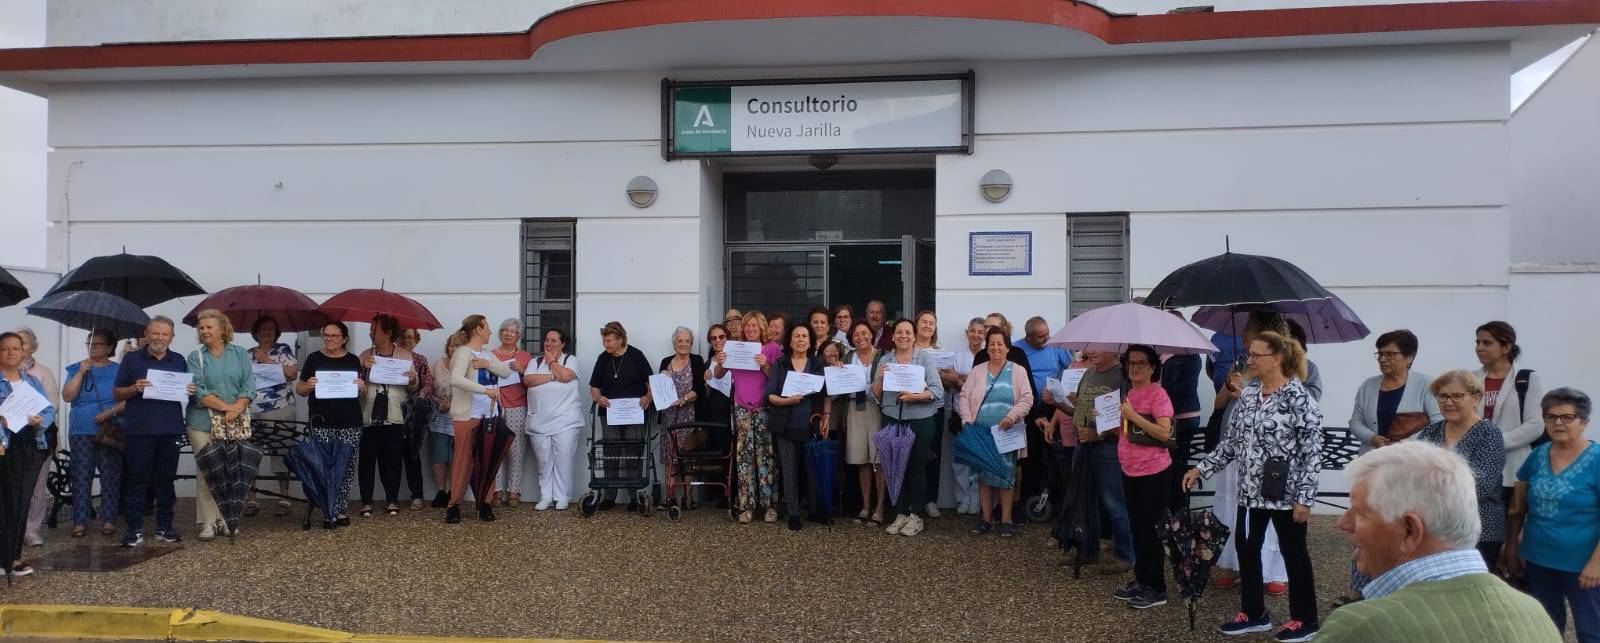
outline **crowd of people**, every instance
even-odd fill
[[[1325,408],[1319,371],[1306,355],[1304,329],[1273,313],[1253,313],[1241,335],[1218,335],[1213,356],[1165,355],[1148,346],[1079,354],[1049,345],[1050,324],[1038,316],[1024,322],[1020,341],[1002,313],[969,320],[961,337],[942,345],[933,311],[891,321],[882,301],[872,301],[859,320],[849,305],[812,309],[804,320],[732,309],[703,333],[707,352],[696,352],[697,332],[679,326],[672,335],[672,352],[653,365],[617,321],[600,329],[603,350],[583,380],[566,329],[542,329],[536,354],[523,350],[523,327],[513,318],[494,328],[482,314],[464,318],[435,361],[415,352],[421,334],[381,315],[370,324],[371,348],[354,355],[345,323],[321,327],[321,349],[299,357],[280,337],[277,321],[263,317],[250,330],[255,348],[237,347],[228,318],[217,310],[198,313],[199,348],[185,358],[168,350],[176,327],[166,317],[153,318],[135,347],[115,361],[119,338],[104,329],[89,334],[85,359],[68,367],[58,393],[54,376],[31,358],[37,344],[30,332],[0,334],[0,401],[22,382],[68,405],[73,537],[85,537],[94,523],[129,548],[143,544],[146,496],[156,501],[154,540],[181,542],[172,517],[180,435],[198,449],[241,418],[292,420],[303,397],[311,434],[355,450],[324,527],[350,525],[348,497],[357,482],[359,516],[375,515],[374,481],[383,483],[385,515],[424,508],[422,461],[428,461],[445,522],[458,523],[474,465],[473,428],[499,414],[515,436],[491,494],[473,500],[480,520],[493,520],[495,507],[520,505],[524,451],[531,444],[538,477],[536,510],[566,510],[575,499],[573,463],[592,403],[597,437],[617,441],[647,430],[613,404],[636,400],[659,427],[706,423],[660,440],[680,448],[728,450],[735,483],[724,499],[738,523],[786,521],[789,530],[827,519],[805,468],[804,442],[818,437],[837,441],[842,458],[844,514],[900,537],[917,537],[939,513],[940,478],[950,477],[957,514],[973,516],[972,536],[1013,538],[1024,523],[1018,506],[1048,483],[1044,453],[1068,452],[1068,466],[1090,468],[1110,545],[1098,571],[1133,576],[1110,597],[1142,610],[1167,603],[1166,560],[1156,527],[1167,511],[1189,506],[1189,493],[1207,479],[1215,490],[1214,514],[1233,531],[1217,583],[1240,588],[1240,611],[1219,629],[1227,635],[1275,631],[1277,640],[1397,638],[1395,632],[1426,637],[1438,627],[1517,634],[1517,641],[1558,637],[1570,608],[1579,639],[1600,641],[1600,454],[1584,436],[1592,406],[1586,394],[1570,388],[1545,389],[1538,373],[1521,362],[1514,328],[1502,321],[1484,323],[1475,334],[1478,368],[1431,376],[1412,369],[1420,341],[1407,329],[1381,333],[1374,343],[1377,372],[1358,389],[1347,427],[1363,453],[1351,467],[1351,507],[1338,522],[1357,546],[1346,592],[1325,624],[1320,619],[1306,528],[1322,475]],[[1002,454],[999,469],[940,465],[955,434],[988,430],[1024,432],[1026,447]],[[788,393],[788,380],[845,365],[859,366],[868,384],[859,393]],[[0,455],[19,449],[53,449],[53,407],[0,434]],[[145,397],[152,369],[193,373],[188,404]],[[886,471],[873,436],[890,428],[912,435],[905,471]],[[196,485],[196,531],[200,541],[229,533],[204,485]],[[356,371],[358,396],[321,399],[318,377]],[[1119,391],[1122,425],[1100,431],[1092,399]],[[405,384],[368,382],[379,357],[410,363]],[[755,369],[730,367],[729,341],[756,342]],[[26,540],[37,545],[47,496],[40,475]],[[886,388],[887,373],[921,366],[922,386]],[[1288,593],[1289,619],[1275,623],[1264,596]],[[652,375],[669,376],[675,399],[653,399]],[[1474,596],[1492,597],[1508,618],[1486,619]],[[1083,373],[1074,391],[1055,387],[1072,368]],[[1200,407],[1202,380],[1217,394],[1209,414]],[[32,572],[16,552],[5,552],[16,576]],[[1496,577],[1513,578],[1532,598],[1513,591]],[[611,509],[618,499],[600,493],[596,508]],[[102,501],[95,509],[91,485],[98,475]],[[1418,615],[1446,611],[1445,626]],[[282,377],[257,377],[274,366]]]

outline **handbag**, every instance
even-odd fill
[[[252,429],[250,412],[247,405],[246,410],[231,420],[225,419],[225,415],[218,415],[213,409],[207,409],[210,425],[210,433],[214,439],[227,440],[248,440],[252,435]],[[202,378],[204,375],[204,354],[205,348],[201,347],[197,352],[198,362]]]
[[[1290,472],[1289,462],[1281,458],[1271,458],[1263,466],[1260,488],[1260,496],[1267,501],[1277,502],[1285,500],[1288,494],[1288,480]]]
[[[1429,416],[1423,412],[1398,412],[1384,432],[1384,437],[1392,441],[1402,440],[1412,436],[1429,424]]]
[[[1176,449],[1177,443],[1170,434],[1168,441],[1157,440],[1144,431],[1140,426],[1133,422],[1126,420],[1126,437],[1130,444],[1155,447],[1164,447],[1170,449]],[[1155,423],[1157,419],[1148,414],[1140,413],[1139,416],[1149,422]]]
[[[104,422],[97,423],[97,431],[91,440],[95,444],[119,452],[124,451],[126,444],[120,423],[117,419]]]

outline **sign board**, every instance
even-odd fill
[[[779,81],[663,83],[663,152],[664,158],[852,153],[970,152],[971,142],[972,75]]]
[[[1031,249],[1032,233],[1028,231],[1002,231],[980,232],[969,232],[969,276],[1027,276],[1032,274],[1031,263]]]

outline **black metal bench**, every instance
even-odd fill
[[[264,458],[281,457],[305,435],[309,423],[296,421],[253,420],[251,442],[263,450]],[[59,512],[73,503],[70,469],[70,451],[62,447],[53,455],[46,479],[47,488],[53,499],[47,522],[48,526],[52,529],[57,528]],[[284,467],[279,467],[279,471],[266,479],[278,481],[277,488],[283,488],[295,477]],[[260,495],[270,496],[296,502],[306,502],[303,498],[284,494],[258,487],[254,490]],[[186,437],[181,437],[180,457],[192,454],[192,448]],[[193,480],[197,477],[192,474],[179,474],[176,479]]]
[[[1342,471],[1359,453],[1360,442],[1344,427],[1331,427],[1323,426],[1322,471]],[[1205,450],[1205,436],[1203,431],[1197,431],[1190,435],[1187,467],[1194,467],[1209,454]],[[1348,499],[1349,492],[1319,491],[1317,503],[1340,509],[1348,507],[1322,498]],[[1197,490],[1191,493],[1192,496],[1214,496],[1214,490]]]

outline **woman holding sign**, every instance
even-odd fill
[[[768,427],[777,446],[781,465],[782,493],[787,512],[787,522],[790,530],[797,531],[802,528],[798,486],[805,460],[802,456],[804,445],[811,436],[812,416],[820,415],[822,437],[827,437],[827,398],[822,394],[823,376],[821,361],[810,356],[812,331],[808,325],[792,324],[785,333],[786,345],[782,357],[772,369],[766,391],[766,399],[769,405]],[[812,506],[817,507],[814,479],[808,491]]]
[[[598,415],[603,440],[626,440],[625,431],[632,431],[642,439],[645,427],[643,409],[650,407],[651,398],[648,383],[652,373],[645,355],[638,349],[627,344],[627,332],[620,322],[611,321],[601,329],[603,352],[597,357],[589,382],[592,398],[600,408]],[[603,491],[598,509],[607,510],[615,506],[615,489]],[[630,511],[637,509],[636,498],[630,501]]]
[[[18,333],[7,332],[0,335],[0,407],[7,412],[0,420],[0,462],[1,468],[22,467],[21,471],[6,470],[1,478],[8,484],[23,484],[27,489],[10,487],[0,491],[0,504],[27,497],[37,475],[34,470],[47,463],[48,441],[43,429],[55,421],[56,409],[49,404],[44,384],[23,368],[24,340]],[[19,562],[21,538],[15,538],[22,529],[22,524],[6,524],[8,549],[0,553],[0,559],[8,568],[7,575],[29,575],[34,569]],[[7,507],[6,514],[19,517],[24,513],[20,507]]]
[[[741,322],[742,342],[728,341],[717,355],[713,377],[720,378],[732,372],[735,428],[735,464],[738,476],[737,503],[740,524],[752,522],[754,509],[759,505],[766,507],[764,522],[776,522],[777,515],[773,505],[773,448],[767,426],[766,386],[770,369],[779,357],[781,350],[777,343],[761,343],[770,324],[765,316],[757,310],[745,314]],[[736,351],[740,358],[737,362],[729,355]],[[759,345],[759,350],[753,351],[751,344]]]
[[[501,345],[492,351],[495,358],[504,363],[512,371],[512,375],[499,381],[500,403],[505,412],[507,427],[515,436],[507,451],[504,462],[495,480],[495,497],[490,500],[491,506],[519,506],[521,500],[520,496],[525,446],[524,436],[530,411],[537,410],[529,407],[524,377],[533,358],[531,354],[521,348],[522,329],[521,322],[514,318],[507,318],[500,324],[498,336]]]
[[[381,479],[387,499],[386,513],[393,516],[398,514],[402,465],[407,447],[404,408],[411,394],[415,393],[420,381],[411,352],[399,347],[396,341],[400,332],[398,319],[380,314],[370,324],[370,338],[373,346],[361,354],[362,372],[369,384],[362,396],[363,424],[360,450],[359,487],[362,517],[372,517],[373,510],[374,472]]]
[[[990,326],[984,334],[984,347],[989,361],[971,371],[960,391],[957,410],[966,431],[990,431],[992,427],[1002,432],[1024,432],[1026,428],[1023,422],[1033,403],[1028,371],[1007,360],[1011,345],[1008,334],[1000,327]],[[970,533],[983,536],[993,529],[994,492],[999,491],[1001,512],[1000,536],[1013,537],[1016,533],[1012,518],[1015,474],[997,476],[992,472],[978,470],[978,487],[980,523]],[[1019,452],[1025,451],[1026,439],[1024,434],[1021,441],[1022,448],[1001,453],[1001,457],[1013,472]]]
[[[857,321],[850,327],[851,342],[857,349],[847,357],[847,366],[853,369],[861,386],[855,389],[844,419],[846,429],[845,462],[857,467],[862,506],[857,520],[878,525],[883,523],[887,503],[886,484],[872,440],[873,435],[881,428],[882,412],[876,401],[868,399],[865,385],[877,376],[879,352],[873,342],[874,332],[866,321]],[[838,392],[839,387],[829,386],[830,392]],[[873,492],[875,488],[877,493],[875,503]]]
[[[261,316],[252,324],[251,333],[258,345],[250,351],[256,386],[255,400],[251,410],[253,422],[293,422],[298,418],[291,384],[298,376],[298,365],[293,350],[289,345],[279,342],[280,334],[278,322],[271,316]],[[245,515],[254,515],[259,509],[255,499],[255,491],[252,487],[246,504]],[[288,515],[290,507],[288,500],[280,498],[275,511],[276,516]],[[278,479],[280,496],[288,496],[288,477]],[[268,458],[263,458],[259,474],[263,476],[272,476]]]
[[[925,351],[914,350],[915,324],[910,320],[901,318],[892,325],[891,332],[894,348],[879,358],[879,368],[871,389],[873,397],[879,401],[885,418],[905,425],[913,432],[914,437],[896,506],[897,517],[886,530],[891,535],[915,536],[923,530],[924,522],[920,513],[926,511],[926,483],[930,445],[937,432],[937,413],[943,401],[943,390],[937,369]]]
[[[696,421],[696,403],[704,393],[705,386],[703,378],[705,364],[701,357],[693,353],[694,335],[689,328],[678,326],[672,336],[673,354],[664,358],[653,381],[670,380],[671,397],[664,397],[667,391],[652,395],[659,414],[659,426],[664,428]],[[660,445],[661,458],[671,472],[671,466],[667,459],[669,441],[683,449],[701,449],[707,440],[705,434],[693,428],[678,429],[671,437],[664,437]],[[676,480],[669,480],[666,489],[668,502],[673,499]]]
[[[1155,527],[1167,506],[1172,460],[1167,444],[1173,438],[1173,403],[1161,383],[1162,365],[1158,354],[1153,348],[1143,345],[1130,345],[1120,361],[1130,384],[1127,396],[1120,404],[1123,428],[1117,447],[1135,552],[1134,563],[1135,579],[1114,593],[1115,598],[1128,602],[1134,608],[1145,609],[1166,604],[1166,591],[1163,549]]]
[[[347,350],[348,328],[343,322],[333,321],[321,328],[322,349],[307,356],[295,389],[296,394],[307,399],[310,423],[309,433],[311,438],[347,444],[354,452],[339,484],[331,514],[325,516],[324,527],[347,526],[351,523],[346,513],[350,488],[357,474],[362,421],[360,397],[365,391],[366,384],[359,376],[362,361]]]

